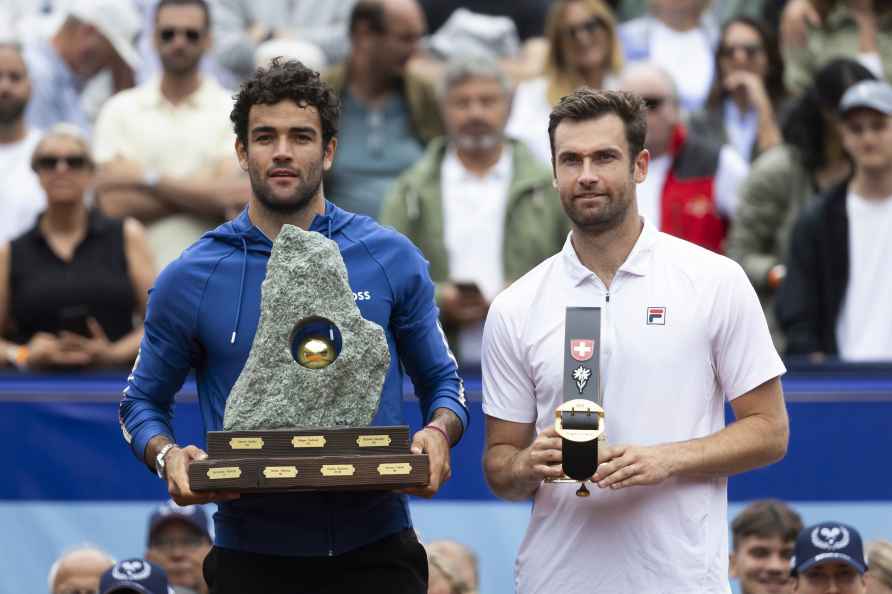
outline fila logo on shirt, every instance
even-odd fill
[[[666,307],[647,307],[646,320],[646,325],[665,325],[666,315]]]

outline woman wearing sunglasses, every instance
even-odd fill
[[[135,358],[143,332],[142,323],[149,288],[154,278],[154,266],[142,226],[134,219],[116,220],[107,218],[88,205],[95,171],[86,139],[78,128],[69,124],[59,124],[51,129],[36,145],[32,159],[32,166],[46,195],[47,207],[33,228],[0,249],[0,352],[3,363],[25,369],[130,366]]]
[[[551,162],[550,140],[547,131],[550,112],[560,99],[582,86],[596,88],[615,88],[618,74],[622,68],[622,51],[620,47],[614,19],[610,10],[601,0],[558,0],[552,4],[546,17],[545,34],[549,46],[544,76],[520,83],[516,89],[506,133],[510,136],[524,141],[539,159],[550,166]]]
[[[762,153],[781,142],[782,138],[778,122],[778,111],[785,98],[783,83],[783,65],[773,36],[763,24],[749,17],[742,16],[731,19],[723,27],[715,56],[715,69],[717,73],[704,108],[690,116],[689,128],[693,134],[709,139],[718,144],[731,144],[743,159],[749,162]]]

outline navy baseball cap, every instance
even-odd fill
[[[861,536],[855,528],[839,522],[824,522],[803,529],[798,536],[794,550],[794,556],[791,562],[791,574],[795,576],[819,564],[830,561],[838,561],[848,564],[862,574],[866,571],[863,546]]]
[[[101,576],[99,590],[101,594],[109,594],[134,591],[143,594],[173,594],[173,590],[169,586],[166,574],[162,568],[155,564],[146,560],[138,558],[134,558],[118,562]]]
[[[207,515],[203,507],[199,505],[180,506],[172,500],[170,500],[157,508],[151,515],[149,520],[148,537],[149,544],[154,535],[161,526],[171,521],[181,521],[186,523],[195,529],[204,536],[210,539],[209,523]]]

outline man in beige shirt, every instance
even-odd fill
[[[210,15],[205,0],[161,0],[156,8],[154,40],[162,66],[161,76],[111,98],[99,114],[94,133],[95,159],[100,165],[97,187],[101,208],[112,217],[131,216],[145,222],[158,269],[162,268],[204,233],[244,207],[250,192],[249,182],[238,167],[233,147],[235,138],[229,118],[232,102],[230,94],[211,79],[202,75],[199,66],[202,55],[211,48]]]

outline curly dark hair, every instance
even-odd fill
[[[313,106],[318,110],[321,123],[323,146],[327,146],[330,140],[337,135],[340,110],[340,100],[331,87],[320,79],[319,73],[305,66],[301,62],[278,57],[273,59],[268,68],[257,68],[253,76],[243,82],[237,95],[234,96],[234,105],[230,115],[236,136],[243,146],[248,147],[248,128],[250,108],[257,104],[272,105],[288,99],[302,107]]]

